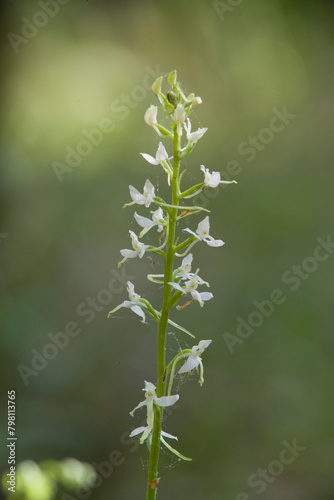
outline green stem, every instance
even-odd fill
[[[172,190],[172,199],[171,204],[174,208],[170,208],[168,220],[168,243],[165,258],[164,281],[164,292],[163,303],[158,330],[157,355],[157,386],[156,393],[157,397],[161,397],[165,395],[166,385],[166,381],[164,377],[166,364],[165,355],[165,349],[169,310],[169,305],[173,288],[167,283],[172,281],[173,273],[173,267],[175,252],[175,235],[179,203],[178,188],[178,181],[180,165],[179,153],[181,148],[181,142],[175,126],[174,130],[173,147],[174,162],[173,165]],[[158,469],[160,446],[160,441],[163,413],[163,408],[154,405],[154,418],[147,485],[147,500],[156,500],[156,488],[152,488],[153,481],[158,478]]]

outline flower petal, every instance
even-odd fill
[[[129,412],[132,417],[134,413],[137,409],[138,409],[144,406],[146,406],[147,402],[146,400],[145,400],[141,402],[130,412]]]
[[[211,178],[209,183],[208,184],[209,187],[215,188],[219,185],[220,181],[220,173],[218,172],[212,172]]]
[[[166,431],[161,431],[161,435],[165,437],[166,437],[177,440],[179,439],[177,437],[165,432]]]
[[[146,161],[153,165],[158,165],[160,163],[157,159],[150,155],[145,153],[140,153]]]
[[[198,356],[194,357],[191,355],[190,355],[187,360],[182,366],[179,370],[178,373],[185,373],[190,371],[196,368],[200,363],[200,359]]]
[[[152,431],[152,427],[151,426],[147,426],[141,438],[140,439],[140,444],[144,444],[143,443],[147,438],[151,432]]]
[[[201,298],[202,301],[207,301],[213,298],[213,294],[210,292],[200,292],[199,294]]]
[[[198,353],[203,353],[204,350],[211,344],[212,340],[201,340],[198,344],[197,349],[198,347]]]
[[[168,282],[169,285],[174,286],[172,287],[182,292],[183,293],[187,293],[178,283]]]
[[[174,395],[170,396],[164,396],[159,398],[157,397],[154,398],[154,402],[159,406],[162,407],[166,407],[170,406],[174,404],[178,401],[179,397],[179,395]]]
[[[123,302],[108,313],[108,317],[111,313],[112,314],[121,308],[126,307],[124,308],[128,308],[131,307],[132,303],[129,301],[123,301]]]
[[[158,110],[157,106],[151,105],[147,110],[145,113],[144,118],[145,122],[150,126],[154,126],[157,122],[157,114]]]
[[[206,216],[198,225],[196,232],[201,239],[208,236],[209,234],[210,229],[210,225],[209,216]]]
[[[120,250],[120,252],[123,257],[129,258],[133,258],[137,256],[137,252],[133,250],[127,249],[124,249]]]
[[[138,215],[135,211],[134,216],[134,217],[137,223],[143,228],[152,227],[154,224],[151,219]]]
[[[209,245],[207,246],[215,247],[219,247],[224,245],[226,243],[221,240],[215,240],[214,238],[210,237],[210,239],[208,238],[204,238],[204,241]]]
[[[197,238],[195,239],[200,239],[198,235],[199,234],[196,234],[188,228],[183,229],[184,232],[187,232],[191,234]]]
[[[129,437],[131,438],[145,431],[146,429],[146,427],[142,426],[143,427],[139,427],[135,429],[130,433]]]
[[[133,201],[137,202],[138,204],[142,204],[144,203],[143,199],[143,195],[135,188],[131,185],[130,184],[129,189],[130,195]]]
[[[142,323],[144,323],[146,319],[145,313],[144,312],[141,308],[141,307],[137,305],[134,305],[129,308],[133,311],[133,312],[142,318]]]
[[[158,162],[159,163],[168,159],[168,154],[162,142],[159,142],[159,144],[156,155],[156,159]]]

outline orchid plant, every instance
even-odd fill
[[[211,172],[201,164],[200,168],[204,175],[203,181],[183,190],[181,183],[184,172],[180,171],[181,160],[189,155],[197,143],[206,134],[207,128],[202,128],[192,131],[190,116],[194,107],[202,103],[201,98],[192,94],[186,96],[177,80],[177,71],[172,71],[167,78],[170,89],[166,94],[162,90],[162,75],[153,83],[152,90],[157,97],[164,114],[170,122],[169,129],[158,121],[158,107],[152,104],[146,112],[144,118],[147,125],[151,126],[161,139],[167,141],[166,146],[160,141],[155,156],[145,153],[140,154],[151,165],[160,166],[167,175],[167,182],[171,190],[171,201],[167,202],[156,194],[154,185],[147,179],[144,184],[142,193],[130,184],[129,191],[131,201],[124,206],[134,205],[143,206],[147,209],[154,205],[149,217],[134,212],[134,218],[141,230],[138,236],[133,230],[129,231],[132,249],[121,249],[122,259],[119,263],[119,267],[129,259],[141,258],[149,252],[163,257],[164,263],[164,274],[150,274],[146,277],[152,282],[163,286],[163,301],[160,309],[156,309],[151,303],[134,291],[134,284],[129,281],[127,288],[129,299],[124,301],[109,313],[109,317],[121,308],[130,308],[145,324],[147,315],[157,323],[157,376],[156,385],[150,382],[144,381],[145,399],[130,412],[131,417],[137,409],[147,407],[146,426],[136,427],[129,437],[140,436],[140,444],[146,442],[150,453],[147,486],[147,500],[155,500],[157,491],[159,455],[161,443],[179,458],[187,461],[191,460],[172,447],[165,438],[177,440],[176,437],[162,430],[164,408],[174,405],[179,399],[179,394],[172,394],[175,375],[198,371],[200,386],[204,381],[204,371],[201,356],[212,340],[202,340],[190,349],[183,349],[167,362],[166,357],[166,337],[168,324],[193,338],[192,333],[169,318],[174,308],[182,310],[196,302],[203,308],[205,302],[213,298],[213,293],[206,291],[202,291],[202,287],[209,287],[209,283],[200,278],[198,269],[192,273],[193,254],[189,251],[199,242],[204,241],[210,247],[222,247],[224,242],[211,237],[209,215],[204,216],[194,231],[187,227],[182,231],[189,234],[181,241],[176,228],[185,217],[208,210],[200,206],[184,204],[184,201],[194,197],[207,188],[216,188],[222,183],[232,183],[236,181],[221,181],[220,172]],[[139,241],[154,228],[158,230],[158,246]],[[185,296],[191,300],[178,305]],[[175,260],[181,258],[182,262],[176,265]]]

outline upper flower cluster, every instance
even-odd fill
[[[162,93],[162,85],[163,77],[158,77],[152,85],[152,90],[156,95],[162,107],[164,114],[172,116],[174,125],[178,135],[181,137],[183,133],[183,129],[185,130],[188,143],[186,147],[181,150],[183,151],[192,148],[197,141],[205,134],[208,128],[201,128],[191,133],[191,123],[188,117],[192,111],[193,107],[202,103],[202,99],[198,96],[192,93],[186,96],[178,83],[176,70],[169,74],[167,79],[170,86],[171,90],[166,93]],[[151,105],[146,112],[144,118],[146,123],[154,129],[160,137],[168,136],[173,137],[172,131],[164,127],[158,120],[158,109],[156,105]],[[163,160],[167,158],[165,152]]]

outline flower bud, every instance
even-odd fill
[[[167,98],[170,103],[175,107],[177,106],[177,97],[175,93],[171,91],[169,92],[167,92]]]
[[[187,100],[191,102],[192,105],[198,105],[202,103],[202,101],[201,97],[197,96],[196,97],[194,93],[191,93],[187,98]]]
[[[163,78],[164,77],[160,76],[154,81],[151,87],[151,88],[154,93],[154,94],[159,95],[159,94],[161,91],[161,86]]]
[[[168,81],[169,85],[174,86],[176,84],[177,80],[177,74],[176,70],[175,70],[170,73],[169,73],[168,77]]]
[[[184,106],[180,103],[179,103],[176,108],[176,109],[174,113],[174,121],[177,125],[181,125],[184,123],[185,119],[185,111]]]
[[[150,126],[155,126],[157,122],[157,114],[158,110],[157,106],[151,105],[147,110],[145,113],[144,118],[145,122]]]

